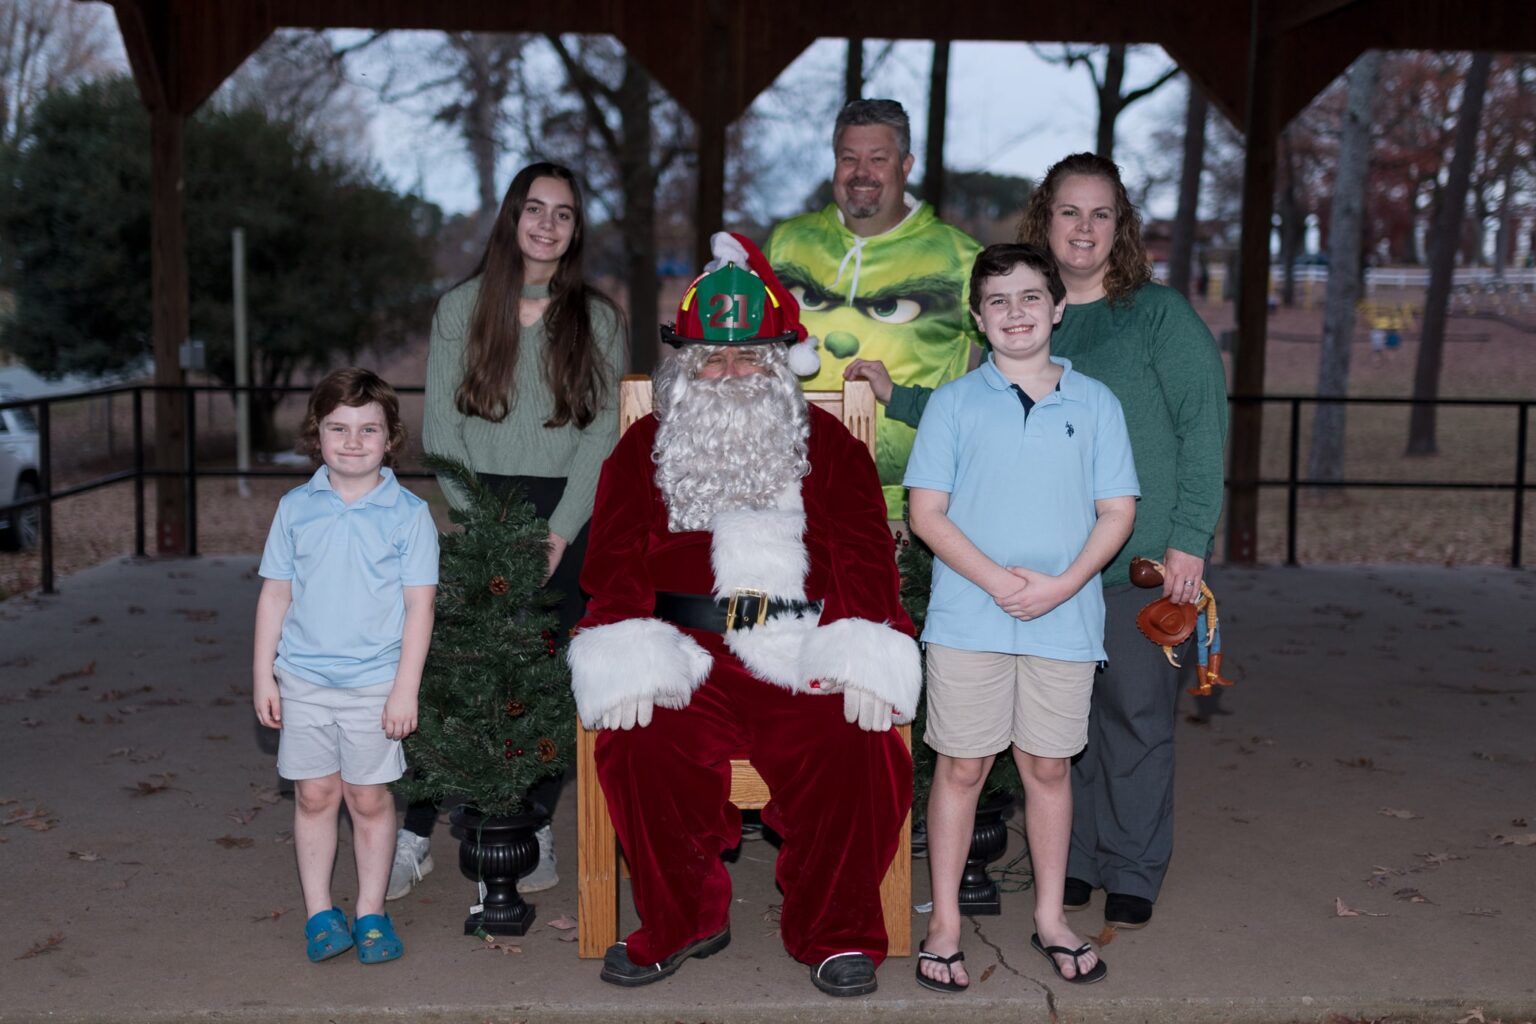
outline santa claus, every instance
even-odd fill
[[[745,753],[772,790],[762,819],[783,838],[776,873],[784,898],[779,931],[789,955],[810,966],[815,987],[834,996],[872,993],[887,944],[879,892],[911,800],[911,755],[891,725],[911,720],[920,694],[920,664],[910,622],[898,600],[899,585],[878,477],[867,449],[834,417],[806,403],[797,378],[816,354],[799,323],[797,306],[750,241],[720,234],[712,267],[692,284],[662,338],[679,350],[655,374],[655,412],[627,430],[601,472],[582,582],[591,599],[569,650],[577,708],[586,726],[603,730],[596,742],[596,769],[630,868],[640,927],[607,951],[600,977],[616,985],[641,986],[669,976],[689,957],[707,957],[729,944],[730,878],[720,856],[740,839],[740,814],[729,802],[729,760]]]

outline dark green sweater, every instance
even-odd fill
[[[1105,587],[1129,583],[1129,562],[1135,556],[1163,559],[1169,547],[1205,558],[1209,555],[1224,496],[1224,448],[1228,418],[1225,373],[1216,344],[1205,324],[1179,293],[1161,285],[1147,284],[1138,289],[1127,302],[1112,306],[1107,299],[1069,306],[1051,338],[1052,354],[1070,359],[1074,370],[1105,383],[1122,403],[1142,493],[1131,538],[1101,574]],[[926,388],[895,388],[886,415],[916,425],[931,393]]]

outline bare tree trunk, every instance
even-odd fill
[[[1514,185],[1512,173],[1507,173],[1503,179],[1495,239],[1493,262],[1493,270],[1496,277],[1502,278],[1506,270],[1508,257],[1511,247],[1511,239],[1513,223],[1513,207],[1511,201],[1511,195]]]
[[[1320,353],[1317,394],[1321,398],[1346,396],[1357,305],[1362,283],[1360,274],[1366,183],[1370,161],[1372,107],[1383,60],[1382,51],[1370,50],[1361,56],[1348,72],[1347,105],[1341,128],[1335,191],[1331,207],[1329,235],[1329,275],[1326,293],[1324,327]],[[1308,479],[1318,481],[1343,480],[1347,405],[1322,401],[1317,406],[1307,468]]]
[[[938,215],[942,213],[945,187],[944,149],[947,113],[947,92],[950,45],[949,40],[935,40],[931,66],[927,140],[923,191],[924,197]]]
[[[1445,331],[1446,315],[1461,227],[1477,145],[1478,130],[1492,59],[1490,52],[1474,53],[1466,78],[1456,132],[1455,150],[1450,164],[1431,243],[1429,282],[1425,300],[1412,397],[1422,403],[1411,407],[1407,452],[1411,455],[1436,454],[1436,407],[1431,403],[1437,398]]]
[[[845,103],[861,98],[864,81],[864,41],[862,37],[847,39],[847,52],[845,70],[844,97]]]
[[[1280,155],[1284,170],[1284,183],[1278,199],[1277,210],[1280,221],[1280,257],[1282,264],[1281,302],[1288,308],[1295,306],[1296,264],[1302,239],[1304,222],[1297,195],[1297,162],[1293,144],[1288,132],[1282,131],[1279,140]]]
[[[1099,115],[1095,153],[1107,159],[1113,159],[1116,121],[1125,104],[1121,90],[1124,82],[1127,46],[1122,44],[1108,46],[1103,80],[1099,88]]]
[[[1191,79],[1188,86],[1183,153],[1178,206],[1172,229],[1168,273],[1168,284],[1187,298],[1190,294],[1191,266],[1198,225],[1198,203],[1205,148],[1205,135],[1209,102],[1201,91]]]

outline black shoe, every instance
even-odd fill
[[[877,984],[874,961],[867,955],[855,951],[832,955],[810,970],[813,983],[820,991],[832,996],[857,996],[872,993],[876,990]]]
[[[911,844],[911,857],[916,858],[926,858],[928,851],[928,839],[925,822],[915,822],[912,828],[910,840]]]
[[[1142,928],[1150,921],[1153,911],[1153,901],[1137,896],[1117,893],[1107,893],[1105,903],[1105,923],[1117,928],[1131,930]]]
[[[1068,876],[1065,880],[1063,896],[1063,906],[1066,911],[1076,911],[1084,909],[1089,905],[1094,887],[1084,880]]]
[[[634,987],[654,983],[675,973],[683,961],[691,957],[705,958],[726,948],[731,941],[728,927],[717,934],[695,941],[658,963],[647,965],[636,965],[628,957],[626,943],[620,942],[609,947],[605,954],[600,980],[624,987]]]

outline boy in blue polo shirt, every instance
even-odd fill
[[[316,963],[354,948],[361,963],[382,963],[402,956],[403,946],[382,906],[395,844],[394,804],[388,785],[402,775],[405,765],[400,740],[416,729],[418,691],[432,629],[438,562],[437,532],[426,503],[400,486],[387,464],[406,440],[395,391],[371,371],[353,368],[332,372],[312,391],[300,444],[323,462],[309,481],[282,497],[259,565],[263,583],[256,615],[253,671],[255,712],[263,725],[282,730],[278,758],[279,775],[296,781],[294,841],[306,911],[307,955]],[[350,813],[359,890],[352,927],[331,900],[330,886],[337,845],[337,817],[343,799]]]
[[[1007,243],[982,250],[972,267],[970,308],[991,349],[979,368],[937,390],[924,411],[906,472],[912,529],[936,554],[924,633],[927,675],[927,742],[938,754],[928,805],[929,856],[934,904],[916,971],[919,985],[950,993],[969,987],[960,940],[959,886],[980,792],[997,753],[1010,745],[1026,792],[1025,825],[1037,892],[1032,945],[1065,981],[1084,983],[1102,980],[1108,968],[1065,922],[1063,893],[1072,819],[1069,759],[1084,748],[1095,667],[1103,658],[1104,608],[1098,573],[1130,536],[1139,488],[1121,407],[1106,385],[1073,372],[1069,361],[1050,356],[1050,334],[1065,312],[1065,290],[1052,256],[1034,246]]]

